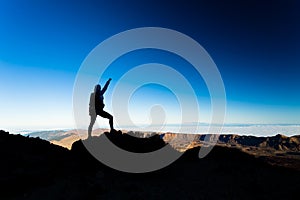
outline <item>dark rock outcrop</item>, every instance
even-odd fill
[[[142,153],[151,152],[159,149],[166,145],[166,144],[161,138],[159,135],[153,135],[150,137],[143,137],[133,136],[129,134],[124,134],[120,131],[115,131],[111,132],[106,132],[98,137],[92,137],[91,139],[87,139],[85,142],[95,143],[92,145],[97,145],[97,142],[101,143],[103,138],[103,137],[107,137],[110,141],[119,147],[123,149],[131,152]],[[80,149],[84,148],[80,139],[79,141],[74,142],[72,146],[71,151],[81,151],[77,149],[79,148]]]
[[[71,151],[37,138],[29,138],[19,135],[11,135],[1,130],[0,135],[0,152],[3,158],[0,168],[0,184],[1,190],[0,199],[292,199],[298,196],[300,171],[270,165],[258,159],[235,148],[217,146],[203,159],[198,158],[199,147],[187,150],[182,157],[167,167],[154,172],[143,174],[132,174],[116,171],[100,163],[86,151],[81,141],[75,142]],[[106,133],[107,137],[122,148],[138,152],[152,151],[165,145],[158,135],[144,140],[120,133]],[[102,136],[90,138],[93,141],[100,140]]]

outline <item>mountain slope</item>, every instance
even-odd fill
[[[86,151],[80,140],[75,143],[71,151],[67,149],[51,144],[47,141],[35,138],[29,138],[18,135],[12,135],[0,130],[0,152],[4,159],[0,169],[1,187],[0,199],[171,199],[292,199],[298,196],[300,171],[270,165],[260,159],[234,148],[219,146],[214,147],[207,157],[198,160],[199,147],[187,150],[182,157],[166,168],[151,173],[141,174],[129,174],[114,170],[100,163]],[[123,134],[105,133],[113,142],[125,149],[142,152],[159,148],[165,144],[158,135],[147,141]],[[97,137],[93,137],[92,141],[97,142],[103,135]]]

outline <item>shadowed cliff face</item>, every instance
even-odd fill
[[[29,138],[18,135],[11,135],[1,130],[0,135],[0,151],[4,161],[0,166],[0,189],[1,187],[0,199],[131,199],[259,199],[291,199],[297,197],[299,188],[300,171],[281,167],[271,166],[262,160],[238,150],[240,149],[217,146],[204,159],[197,159],[200,146],[187,150],[182,157],[166,168],[151,173],[141,174],[132,174],[116,171],[100,163],[88,153],[80,140],[74,143],[71,151],[37,138]],[[152,151],[166,145],[158,135],[143,139],[135,138],[126,134],[118,133],[113,134],[105,133],[110,140],[120,147],[135,152],[143,152]],[[91,142],[97,143],[103,136],[90,138]]]

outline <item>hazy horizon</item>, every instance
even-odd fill
[[[273,136],[279,134],[283,135],[288,136],[300,135],[300,124],[224,124],[222,130],[220,134],[234,134],[241,135],[262,136],[264,137],[269,136]],[[154,132],[158,132],[163,133],[167,132],[176,133],[185,133],[190,134],[188,133],[206,134],[210,124],[204,123],[198,125],[198,128],[192,124],[182,125],[184,126],[182,130],[180,130],[180,124],[176,124],[166,125],[162,129],[160,125],[149,127],[147,127],[146,124],[142,125],[140,123],[140,127],[133,127],[127,126],[117,127],[118,129],[123,130],[131,131]],[[59,131],[69,131],[76,130],[76,128],[66,127],[59,127],[55,128],[26,128],[25,129],[19,128],[4,128],[5,131],[8,131],[14,134],[19,134],[24,135],[29,134],[34,132]],[[94,130],[97,129],[109,129],[109,126],[105,126],[99,127],[101,126],[95,126]],[[87,127],[80,129],[83,130],[87,130]],[[190,128],[193,131],[189,132]]]

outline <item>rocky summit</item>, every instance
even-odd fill
[[[201,159],[198,158],[199,149],[206,146],[198,146],[190,148],[176,161],[165,168],[150,173],[134,174],[117,171],[99,162],[85,149],[83,142],[89,142],[96,144],[105,137],[118,146],[129,151],[141,153],[156,150],[167,144],[160,135],[153,135],[148,138],[137,138],[125,133],[119,132],[106,133],[83,141],[79,140],[73,143],[71,150],[53,144],[39,138],[26,137],[19,135],[13,135],[0,130],[0,151],[3,159],[0,168],[1,190],[0,199],[295,199],[298,195],[300,175],[299,170],[281,165],[271,164],[265,160],[245,152],[240,149],[227,146],[218,145],[205,157]]]

